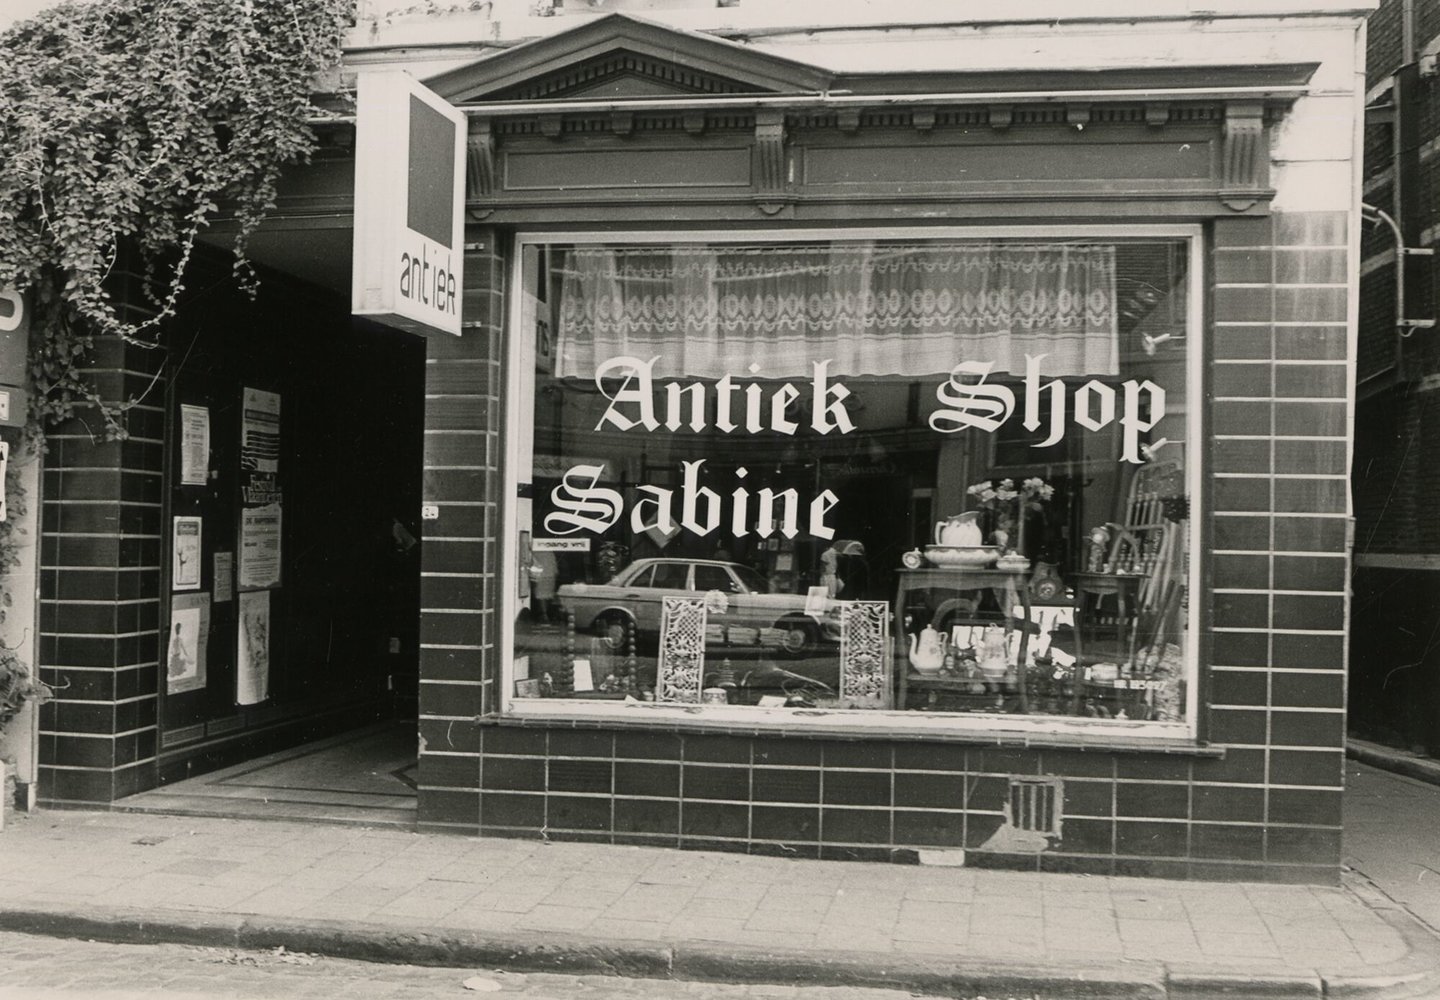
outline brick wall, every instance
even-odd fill
[[[427,343],[423,503],[437,505],[440,517],[423,523],[419,707],[419,822],[422,827],[456,829],[473,834],[479,824],[479,716],[496,708],[494,677],[497,661],[495,613],[498,557],[501,439],[500,377],[504,322],[504,264],[492,230],[470,230],[465,266],[464,331],[459,338],[430,337]]]
[[[102,804],[155,785],[156,775],[162,516],[164,386],[153,379],[165,357],[106,336],[98,341],[88,372],[101,396],[110,400],[139,399],[125,414],[128,441],[103,443],[99,415],[88,412],[48,435],[49,449],[44,458],[40,566],[39,675],[57,694],[40,712],[40,795],[45,803]]]

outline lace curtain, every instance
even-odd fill
[[[1118,368],[1114,246],[1093,245],[967,244],[729,247],[577,248],[561,254],[555,375],[592,378],[597,364],[615,356],[658,357],[657,376],[704,378],[748,375],[752,363],[761,377],[809,376],[812,362],[829,358],[831,376],[887,375],[920,376],[946,374],[960,361],[993,361],[996,372],[1024,373],[1025,355],[1047,354],[1046,375],[1114,375]]]

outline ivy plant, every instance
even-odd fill
[[[113,335],[142,347],[163,348],[163,332],[185,291],[185,272],[199,233],[223,214],[234,222],[235,273],[252,290],[254,277],[246,262],[246,242],[275,202],[278,177],[285,166],[306,160],[314,148],[315,83],[339,62],[342,34],[351,23],[353,0],[62,0],[52,9],[0,32],[0,285],[30,292],[33,313],[28,378],[30,406],[24,437],[31,446],[43,440],[44,427],[92,406],[104,417],[106,437],[122,437],[125,401],[103,399],[84,377],[83,362],[98,335]],[[11,651],[0,646],[0,728],[27,699],[45,694]],[[0,576],[14,563],[14,539],[9,526],[0,526]]]
[[[199,233],[222,212],[235,221],[235,267],[242,281],[254,281],[245,259],[246,241],[275,202],[277,177],[286,165],[305,160],[314,148],[312,91],[318,78],[339,61],[341,36],[350,21],[353,0],[69,0],[0,34],[0,270],[0,285],[34,290],[35,323],[31,373],[35,422],[70,417],[79,405],[108,404],[87,387],[77,364],[98,334],[114,334],[139,345],[156,346],[184,291],[184,273]],[[122,269],[139,275],[138,288],[126,290],[122,307],[113,277]],[[111,411],[110,436],[124,435]]]

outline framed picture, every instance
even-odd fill
[[[537,698],[541,696],[541,681],[537,678],[528,678],[515,681],[515,696],[521,698]]]

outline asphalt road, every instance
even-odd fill
[[[116,945],[0,932],[0,1000],[196,1000],[345,998],[349,1000],[425,1000],[494,997],[498,1000],[838,1000],[907,1000],[916,994],[878,989],[715,984],[591,976],[501,973],[485,970],[384,965],[284,952],[249,952],[178,945]]]
[[[1440,787],[1350,760],[1347,764],[1344,804],[1345,862],[1435,930],[1440,933],[1440,832]]]

